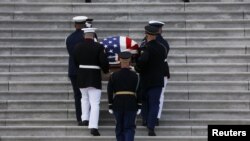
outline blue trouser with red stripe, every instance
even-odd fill
[[[136,111],[114,111],[114,113],[116,120],[116,137],[117,141],[134,141],[135,131],[136,125],[135,127]]]
[[[147,123],[147,127],[150,129],[154,129],[155,127],[156,122],[159,109],[160,97],[162,89],[162,87],[154,87],[145,91],[145,93],[143,93],[144,97],[144,99],[142,105],[142,115],[143,121],[146,121]]]

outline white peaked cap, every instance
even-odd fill
[[[85,22],[87,18],[88,20],[88,17],[84,16],[75,16],[75,18],[74,16],[72,20],[75,22]]]
[[[85,24],[87,28],[91,28],[92,24],[87,22]]]
[[[82,31],[83,29],[84,33],[95,33],[95,30],[97,30],[97,28],[83,28]]]
[[[151,24],[160,25],[164,25],[166,24],[160,21],[153,20],[149,21],[150,26]]]

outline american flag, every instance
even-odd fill
[[[135,41],[128,37],[120,36],[111,36],[113,37],[108,37],[102,40],[100,43],[101,45],[102,43],[105,48],[105,50],[108,56],[109,62],[111,64],[118,64],[119,62],[118,58],[118,54],[123,51],[129,51],[133,54],[137,54],[137,50],[139,46],[138,45]]]

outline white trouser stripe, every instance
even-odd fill
[[[161,117],[163,107],[164,99],[164,94],[166,86],[168,82],[168,81],[167,77],[164,77],[164,87],[162,88],[162,92],[160,98],[159,102],[160,101],[159,107],[159,111],[157,117],[159,120]]]
[[[99,66],[89,65],[79,65],[79,68],[88,69],[100,69],[100,67]]]

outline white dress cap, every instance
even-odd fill
[[[162,25],[162,26],[166,24],[160,21],[151,20],[150,22],[149,20],[149,25]]]
[[[84,16],[75,16],[77,17],[73,17],[73,21],[76,22],[85,22],[87,18],[88,20],[88,17]]]
[[[83,28],[82,31],[83,29],[84,33],[95,33],[95,30],[98,28]]]

